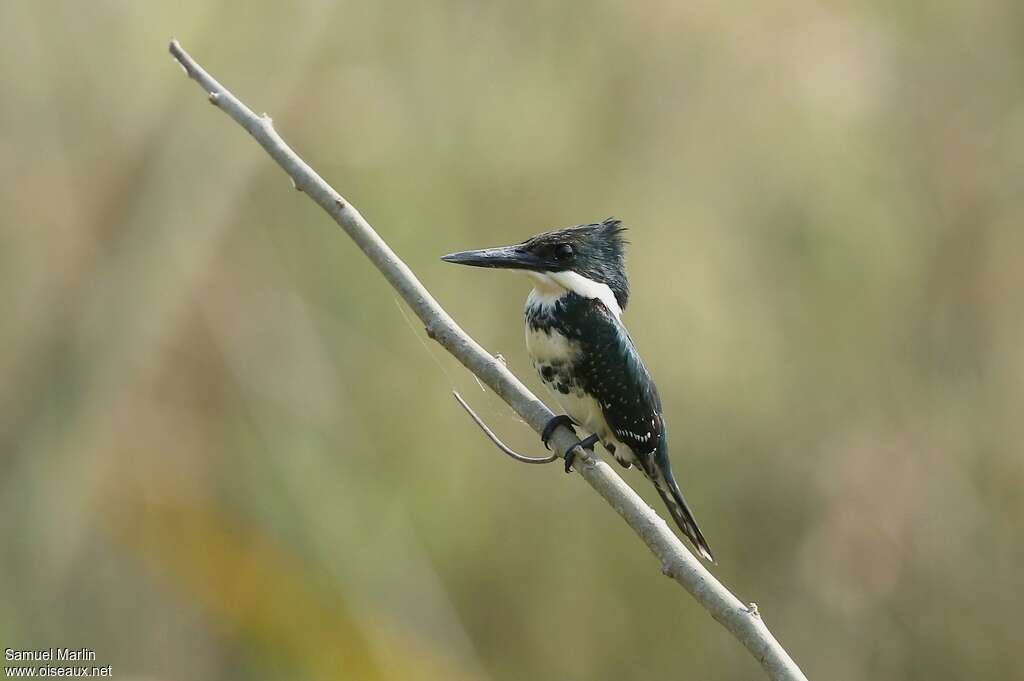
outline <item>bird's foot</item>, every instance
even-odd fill
[[[566,452],[565,459],[565,472],[570,473],[578,450],[583,449],[592,449],[599,440],[597,434],[593,434],[578,442]]]
[[[545,426],[541,434],[541,439],[545,447],[550,450],[549,441],[555,429],[560,425],[565,425],[575,432],[573,426],[573,422],[569,416],[563,415],[554,416]]]

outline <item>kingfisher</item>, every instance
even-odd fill
[[[660,396],[649,371],[621,319],[629,297],[629,285],[625,267],[625,228],[620,221],[610,217],[602,222],[544,232],[515,245],[458,252],[443,256],[443,261],[476,267],[518,270],[529,276],[533,284],[525,305],[526,345],[533,365],[563,411],[545,426],[541,438],[546,447],[557,425],[576,426],[591,434],[577,443],[583,448],[592,448],[598,441],[625,469],[635,465],[656,488],[677,525],[703,558],[713,563],[714,557],[675,479],[669,457],[666,424]],[[577,447],[566,452],[565,471],[570,472]]]

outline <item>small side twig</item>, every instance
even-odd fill
[[[503,452],[512,458],[520,462],[530,464],[545,464],[554,462],[558,457],[558,453],[553,453],[545,457],[530,457],[517,453],[502,442],[497,436],[475,412],[462,397],[458,392],[453,390],[454,397],[489,439]]]

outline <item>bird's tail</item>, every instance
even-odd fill
[[[704,537],[666,461],[665,465],[654,465],[650,477],[676,523],[685,536],[690,540],[702,557],[712,563],[716,563],[710,548]]]

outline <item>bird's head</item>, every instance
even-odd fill
[[[471,266],[525,271],[533,278],[538,289],[550,292],[561,290],[574,292],[585,297],[600,299],[617,314],[626,306],[629,290],[625,267],[625,241],[623,237],[624,228],[619,220],[609,218],[602,222],[544,232],[515,245],[452,253],[443,257],[444,261]]]

